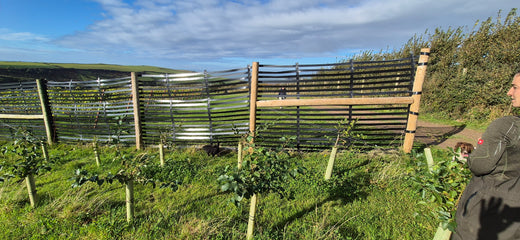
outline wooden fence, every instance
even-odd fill
[[[17,127],[23,126],[39,136],[44,136],[50,141],[114,141],[135,143],[137,148],[165,141],[179,145],[217,143],[234,146],[240,135],[254,130],[259,126],[270,126],[259,135],[261,144],[268,146],[278,145],[280,136],[296,136],[295,147],[301,150],[312,150],[328,148],[333,144],[337,131],[336,127],[341,120],[357,120],[356,129],[365,138],[355,142],[356,146],[365,148],[402,146],[408,153],[412,147],[429,49],[423,49],[420,58],[414,57],[384,61],[357,62],[353,61],[331,64],[262,65],[256,62],[246,68],[215,72],[145,75],[134,73],[125,78],[59,82],[54,81],[16,82],[0,82],[0,125],[0,138],[10,139]],[[285,88],[284,96],[280,95],[281,88]]]

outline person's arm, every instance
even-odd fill
[[[509,142],[512,132],[516,132],[512,121],[511,121],[506,118],[501,118],[491,123],[484,133],[482,137],[477,144],[476,148],[470,155],[468,159],[468,164],[470,169],[474,175],[479,176],[489,174],[495,169]]]

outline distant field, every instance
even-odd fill
[[[82,81],[91,80],[99,78],[107,79],[125,77],[130,76],[130,72],[136,72],[150,74],[162,74],[167,73],[171,74],[189,72],[185,70],[179,70],[150,66],[136,66],[124,65],[102,64],[84,64],[62,63],[27,62],[26,62],[0,61],[0,82],[25,81],[32,81],[35,79],[45,79],[53,81],[67,81],[71,80]]]
[[[128,65],[98,64],[85,64],[63,63],[55,63],[33,62],[24,62],[0,61],[0,69],[24,69],[43,68],[60,69],[58,68],[81,69],[87,69],[106,70],[126,72],[149,72],[168,73],[172,73],[189,72],[184,70],[177,70],[166,68],[157,67],[151,66],[140,65],[136,66]]]

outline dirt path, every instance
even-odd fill
[[[453,148],[456,143],[462,141],[471,143],[475,146],[477,141],[481,136],[483,132],[475,130],[468,129],[463,126],[455,126],[439,124],[419,120],[417,123],[417,128],[415,137],[414,141],[420,142],[425,144],[429,146],[436,146],[445,150],[448,146]]]

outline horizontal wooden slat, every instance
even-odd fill
[[[296,99],[274,100],[267,100],[257,101],[257,107],[277,107],[300,106],[321,106],[344,105],[374,105],[397,104],[412,104],[414,100],[412,97],[379,97],[377,98],[341,98],[319,99]]]
[[[0,119],[43,119],[43,115],[31,115],[13,114],[0,114]]]

